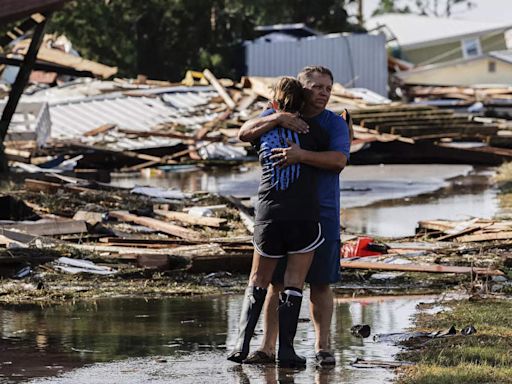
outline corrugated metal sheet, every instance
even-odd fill
[[[322,65],[330,68],[333,73],[335,81],[351,87],[367,88],[381,95],[387,95],[387,56],[385,48],[385,36],[381,34],[376,35],[368,34],[354,34],[348,35],[334,34],[320,37],[311,37],[289,42],[246,42],[246,53],[247,75],[252,76],[266,76],[271,77],[287,75],[294,76],[304,67],[308,65]]]
[[[105,124],[115,124],[124,129],[146,132],[154,128],[157,124],[166,123],[175,123],[192,128],[199,127],[206,122],[215,118],[219,114],[210,112],[207,104],[211,98],[218,95],[215,91],[203,90],[198,91],[170,92],[162,94],[157,92],[161,97],[150,97],[144,96],[136,97],[119,94],[97,97],[87,98],[75,101],[50,105],[50,113],[52,124],[51,137],[55,139],[68,139],[81,137],[85,132]]]

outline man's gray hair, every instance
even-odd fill
[[[319,73],[323,75],[326,75],[330,77],[332,83],[334,83],[334,81],[332,73],[328,68],[321,66],[305,66],[297,76],[297,78],[303,86],[310,80],[313,73]]]

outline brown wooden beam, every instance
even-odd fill
[[[12,87],[7,103],[3,111],[0,121],[0,173],[4,173],[8,171],[8,167],[7,160],[5,156],[3,142],[7,133],[9,126],[19,101],[27,83],[37,57],[38,52],[43,40],[45,28],[50,15],[45,15],[42,21],[36,25],[29,48],[18,73],[15,82]]]
[[[45,63],[37,60],[34,64],[33,70],[37,70],[49,72],[54,72],[61,75],[66,75],[78,77],[96,77],[93,73],[89,71],[80,71],[73,68],[63,66],[49,63]],[[4,56],[0,56],[0,64],[2,64],[20,67],[23,65],[24,61],[20,59],[8,58]]]

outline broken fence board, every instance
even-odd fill
[[[351,269],[385,270],[392,271],[417,272],[436,273],[450,273],[467,274],[472,273],[482,275],[503,275],[504,273],[499,270],[492,270],[484,268],[480,268],[457,266],[450,266],[427,264],[417,264],[413,263],[409,264],[390,264],[382,262],[347,261],[342,259],[340,263],[342,268]]]
[[[111,211],[109,214],[110,217],[113,217],[123,221],[131,222],[145,226],[167,234],[193,241],[194,240],[200,240],[200,235],[194,231],[186,228],[165,222],[157,219],[131,214],[126,211]]]

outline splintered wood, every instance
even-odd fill
[[[438,240],[450,240],[463,243],[499,240],[512,240],[512,221],[497,221],[485,219],[471,219],[473,220],[463,221],[433,220],[421,221],[418,224],[418,231],[424,231],[428,233],[434,231],[441,234]]]

